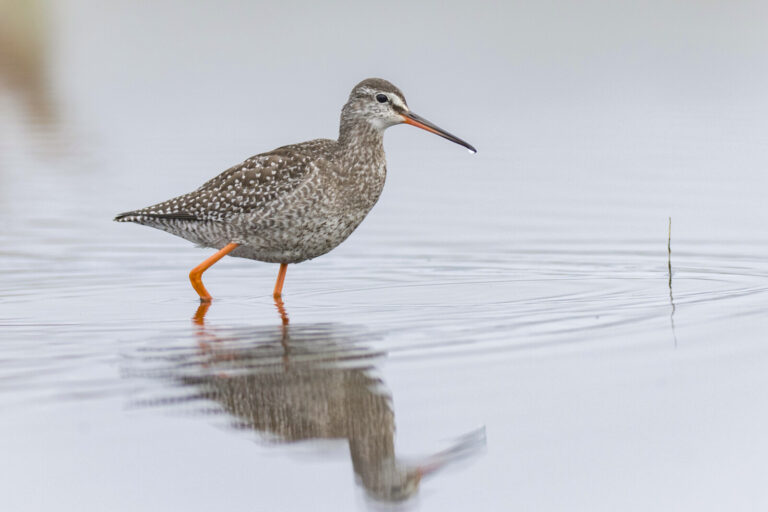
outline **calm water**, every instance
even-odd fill
[[[529,510],[760,510],[768,506],[768,409],[764,396],[768,383],[768,266],[766,42],[759,4],[697,5],[615,11],[610,4],[527,6],[411,7],[399,39],[371,39],[366,21],[381,14],[377,7],[197,6],[168,1],[157,7],[68,1],[1,4],[0,79],[0,490],[3,510]],[[187,271],[211,253],[162,232],[111,222],[113,215],[188,191],[233,163],[282,144],[335,133],[339,110],[354,83],[378,74],[400,85],[414,110],[479,147],[478,155],[406,126],[387,132],[389,178],[381,201],[351,239],[325,257],[289,268],[284,297],[290,324],[285,328],[270,295],[278,266],[227,258],[205,275],[215,302],[202,311],[187,279]]]

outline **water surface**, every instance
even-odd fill
[[[716,7],[686,3],[652,12],[620,13],[596,2],[564,19],[568,6],[505,7],[506,23],[493,8],[457,6],[458,14],[415,7],[405,23],[432,36],[408,32],[390,44],[371,40],[359,22],[380,12],[372,6],[352,12],[333,5],[328,12],[228,5],[222,10],[169,2],[156,7],[30,2],[33,11],[15,16],[34,27],[20,30],[0,74],[0,339],[0,489],[6,510],[346,510],[392,508],[435,510],[752,510],[766,507],[766,429],[768,261],[766,162],[765,38],[752,4]],[[203,312],[185,276],[211,252],[145,227],[112,223],[114,214],[192,190],[209,177],[252,154],[306,138],[335,136],[339,109],[353,84],[368,75],[382,75],[403,88],[412,109],[479,147],[475,156],[441,139],[403,126],[386,133],[389,173],[383,198],[354,235],[330,255],[289,268],[283,306],[291,322],[285,327],[270,295],[278,267],[228,257],[204,275],[215,302]],[[344,36],[329,28],[334,13],[349,21]],[[389,59],[370,62],[385,49]]]

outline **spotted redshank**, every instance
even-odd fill
[[[280,298],[288,264],[301,262],[325,254],[345,240],[363,220],[378,200],[385,182],[386,166],[383,144],[383,131],[390,126],[406,123],[431,132],[476,152],[473,146],[410,111],[401,90],[386,80],[370,77],[355,86],[342,110],[338,140],[320,139],[282,147],[252,157],[213,178],[194,191],[145,208],[119,214],[115,221],[137,223],[157,228],[218,251],[191,271],[188,276],[202,303],[210,303],[211,297],[202,282],[202,273],[226,255],[281,264],[273,295]]]

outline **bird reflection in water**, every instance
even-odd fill
[[[174,380],[191,389],[193,400],[211,400],[220,405],[236,428],[255,430],[278,443],[291,443],[314,440],[347,440],[356,479],[370,497],[378,501],[400,502],[417,494],[422,477],[432,474],[450,463],[462,460],[482,450],[485,445],[485,429],[476,430],[459,438],[447,449],[414,462],[406,462],[395,455],[395,421],[391,398],[382,380],[372,375],[376,360],[387,355],[364,346],[360,341],[372,339],[370,332],[353,326],[334,324],[289,325],[283,303],[277,303],[283,324],[278,326],[220,330],[210,328],[204,321],[208,305],[202,305],[194,317],[199,350],[187,360],[176,360],[170,372]]]

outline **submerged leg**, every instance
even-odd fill
[[[287,269],[287,263],[281,263],[278,275],[273,294],[273,298],[278,299],[281,297],[282,290],[284,282]]]
[[[199,326],[205,326],[205,317],[210,306],[210,301],[201,301],[200,305],[199,305],[193,318],[192,319],[195,324]]]
[[[189,275],[190,280],[193,287],[197,292],[200,297],[201,302],[206,303],[211,301],[212,297],[204,287],[201,279],[203,272],[233,250],[238,247],[239,244],[235,243],[229,243],[223,248],[194,268],[192,270]]]
[[[285,329],[289,323],[289,318],[283,302],[281,297],[275,297],[274,300],[276,307],[281,318],[282,324]],[[287,334],[284,328],[284,336]]]

